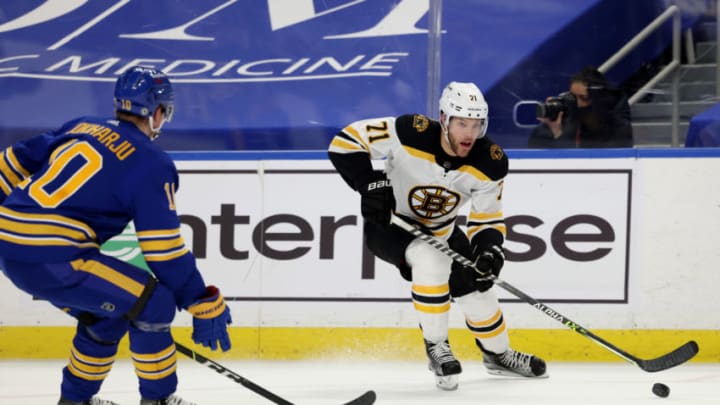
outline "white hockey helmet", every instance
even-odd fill
[[[482,120],[482,127],[479,138],[483,137],[487,131],[488,123],[488,106],[481,91],[474,83],[466,82],[457,82],[453,81],[446,85],[441,95],[439,102],[439,110],[445,114],[444,127],[444,131],[447,131],[451,117],[460,117],[478,119]]]

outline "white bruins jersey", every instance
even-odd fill
[[[424,225],[437,236],[443,238],[449,237],[459,211],[466,203],[470,202],[467,226],[467,233],[474,245],[490,243],[502,245],[506,232],[502,209],[502,194],[503,180],[508,170],[508,160],[501,147],[486,137],[478,139],[467,157],[463,158],[450,156],[441,147],[441,124],[420,114],[368,119],[355,122],[346,127],[335,136],[329,147],[329,157],[345,181],[356,191],[373,176],[370,159],[385,159],[385,171],[393,187],[397,214]]]

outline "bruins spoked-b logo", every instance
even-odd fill
[[[409,206],[414,213],[420,217],[428,219],[435,219],[451,213],[458,205],[460,199],[460,195],[443,187],[437,186],[419,186],[412,189],[409,194]]]
[[[429,119],[423,115],[419,114],[417,114],[413,116],[413,126],[417,132],[423,132],[428,128],[429,124]]]
[[[490,155],[492,160],[501,160],[504,154],[503,150],[500,146],[496,144],[492,144],[490,148]]]

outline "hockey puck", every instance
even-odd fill
[[[655,383],[652,387],[652,392],[659,397],[665,398],[669,396],[670,390],[670,389],[667,385],[660,383]]]

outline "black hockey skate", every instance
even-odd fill
[[[104,400],[93,396],[90,400],[84,401],[72,401],[68,399],[61,397],[59,401],[58,400],[58,405],[120,405],[116,403],[108,400]]]
[[[483,362],[489,374],[496,375],[521,377],[536,378],[547,378],[545,361],[533,355],[520,352],[510,349],[500,354],[496,354],[486,350],[482,346],[476,339],[476,343],[483,353]]]
[[[455,390],[458,386],[458,376],[462,371],[460,363],[454,356],[447,340],[437,343],[432,343],[425,340],[426,351],[429,361],[429,369],[434,372],[436,379],[436,386],[441,389],[446,390]]]
[[[141,399],[140,405],[197,405],[189,401],[183,399],[173,394],[168,397],[164,399],[160,400]]]

